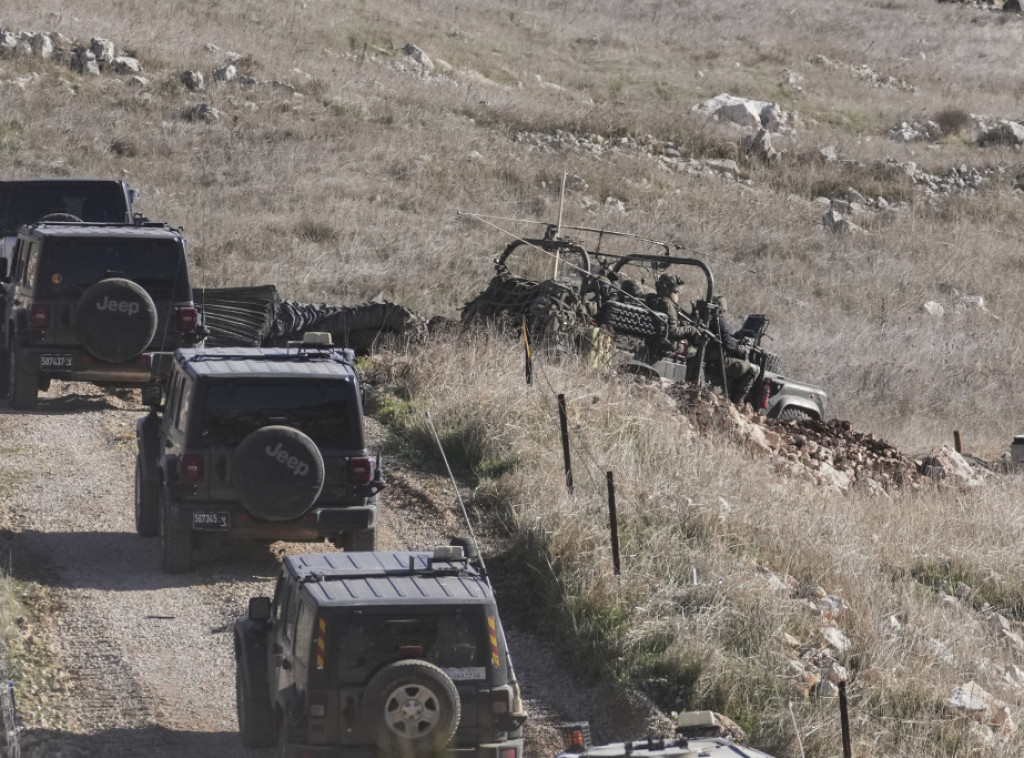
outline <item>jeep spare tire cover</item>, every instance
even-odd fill
[[[72,327],[81,340],[84,348],[97,359],[112,363],[121,363],[137,357],[150,345],[156,333],[158,320],[156,307],[151,297],[138,283],[122,278],[111,278],[96,283],[87,288],[80,297],[73,312]]]
[[[232,458],[230,479],[236,494],[249,513],[255,517],[271,521],[285,521],[299,517],[313,505],[322,490],[325,472],[323,459],[314,441],[299,430],[286,426],[275,425],[263,427],[249,434],[237,447]]]

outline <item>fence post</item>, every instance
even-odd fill
[[[608,499],[610,522],[611,542],[614,572],[616,576],[620,575],[620,564],[619,545],[617,523],[617,514],[615,496],[614,480],[612,471],[608,471],[606,475],[607,479]]]
[[[842,739],[843,745],[843,754],[844,758],[851,758],[851,743],[848,713],[848,706],[846,692],[846,684],[845,680],[841,680],[838,684]]]
[[[574,491],[574,485],[572,472],[567,420],[566,404],[564,393],[557,396],[559,415],[561,436],[566,485],[567,489],[571,495]]]
[[[955,451],[959,454],[963,454],[963,443],[961,434],[961,430],[954,430],[954,447]]]

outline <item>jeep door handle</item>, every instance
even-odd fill
[[[286,658],[280,657],[277,662],[278,666],[283,670],[291,670],[292,666],[291,662]]]

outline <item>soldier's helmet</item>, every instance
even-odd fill
[[[681,278],[672,274],[664,273],[659,276],[656,282],[656,291],[658,295],[667,295],[679,291],[684,282]]]
[[[718,295],[712,297],[712,303],[717,306],[721,313],[725,313],[727,310],[727,302],[725,296],[716,296]]]

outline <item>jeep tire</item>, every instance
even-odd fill
[[[261,690],[253,686],[250,664],[239,658],[236,667],[236,706],[239,729],[244,747],[259,748],[274,746],[278,740],[275,731],[275,718],[266,687]]]
[[[165,491],[161,490],[160,509],[161,566],[164,572],[170,574],[186,573],[191,568],[192,560],[192,547],[193,535],[191,529],[182,523],[181,512],[170,499]]]
[[[97,282],[86,289],[79,298],[73,311],[72,326],[88,353],[99,360],[111,363],[122,363],[138,356],[151,344],[156,333],[158,320],[156,307],[153,300],[143,287],[131,280],[120,278],[111,278]]]
[[[5,398],[8,396],[10,384],[9,361],[9,352],[5,349],[0,349],[0,398]]]
[[[7,356],[8,380],[8,395],[10,407],[19,410],[30,410],[36,407],[38,400],[38,372],[34,367],[26,365],[27,361],[23,353],[12,344]]]
[[[160,532],[160,509],[159,505],[160,489],[158,485],[148,480],[145,476],[141,455],[136,456],[134,503],[135,526],[138,534],[143,537],[156,537]]]
[[[324,484],[325,468],[321,453],[312,439],[297,429],[285,426],[273,425],[255,430],[241,441],[232,456],[230,481],[239,499],[252,516],[269,521],[285,521],[297,518],[304,514],[318,498]]]
[[[401,660],[393,663],[380,670],[366,685],[362,702],[361,717],[372,739],[383,755],[392,758],[429,758],[438,754],[453,737],[460,721],[460,701],[454,684],[448,675],[438,667],[423,660]]]

